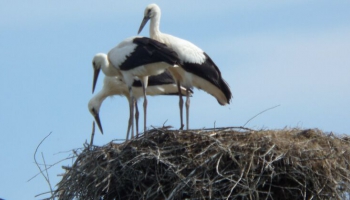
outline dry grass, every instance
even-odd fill
[[[345,138],[340,138],[330,134],[326,134],[319,130],[286,129],[282,130],[258,130],[223,128],[214,130],[198,130],[184,131],[160,129],[151,130],[144,136],[121,144],[111,143],[101,147],[88,145],[79,153],[73,167],[65,167],[66,172],[59,184],[55,195],[61,199],[144,199],[273,199],[345,199],[350,191],[350,142]]]

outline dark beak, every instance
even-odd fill
[[[150,17],[145,16],[142,21],[142,22],[138,31],[138,34],[140,34],[140,33],[150,18]]]
[[[100,69],[96,69],[95,68],[93,77],[93,81],[92,94],[94,92],[97,81],[100,71]]]
[[[101,123],[99,116],[99,114],[94,112],[94,115],[93,115],[98,126],[102,134],[103,134],[103,131]]]

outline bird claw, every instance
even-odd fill
[[[179,129],[179,130],[183,130],[184,126],[184,124],[182,124],[180,128]]]

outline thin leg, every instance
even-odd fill
[[[189,113],[190,101],[190,97],[189,99],[190,94],[189,89],[186,89],[186,129],[189,130]]]
[[[146,133],[146,126],[147,110],[147,103],[148,105],[146,94],[146,89],[148,85],[148,76],[145,77],[141,78],[143,79],[140,79],[142,84],[144,99],[143,107],[144,109],[144,133]]]
[[[180,117],[180,130],[183,130],[184,125],[183,122],[183,102],[180,83],[178,80],[177,84],[179,96],[179,101]]]
[[[134,136],[134,121],[133,117],[134,113],[134,103],[135,99],[133,95],[132,88],[133,87],[129,87],[129,93],[131,98],[130,105],[131,125],[132,139]]]
[[[148,105],[147,99],[145,93],[144,95],[144,101],[143,105],[144,111],[144,133],[146,133],[146,125],[147,111],[147,103]]]
[[[135,101],[135,114],[136,128],[136,138],[138,138],[139,131],[138,126],[139,128],[139,122],[138,124],[139,120],[139,112],[137,104],[137,101]]]
[[[132,104],[134,108],[135,111],[135,108],[136,100],[134,100],[133,104]],[[134,139],[135,135],[134,136],[134,131],[131,136],[131,139]],[[132,114],[131,118],[134,117]],[[136,131],[138,129],[136,126]],[[134,113],[133,112],[133,114],[134,114]],[[136,113],[135,114],[136,116]]]
[[[133,114],[132,115],[132,111],[131,107],[132,109],[131,103],[132,105],[131,100],[132,99],[128,99],[129,101],[129,114],[128,127],[127,129],[126,142],[129,138],[130,130],[132,122]]]

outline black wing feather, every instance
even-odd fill
[[[150,38],[144,37],[141,38],[134,38],[133,43],[137,44],[137,46],[131,54],[120,66],[121,71],[122,70],[126,70],[136,68],[136,67],[148,64],[160,62],[165,62],[171,65],[173,65],[179,62],[178,54],[169,48],[164,44]]]
[[[200,64],[184,62],[182,66],[186,71],[194,74],[206,80],[214,85],[218,88],[224,93],[228,103],[229,103],[232,97],[232,94],[228,84],[227,83],[222,77],[219,69],[209,56],[204,52],[206,59],[204,63]]]
[[[148,86],[166,85],[167,84],[175,84],[175,81],[174,81],[172,76],[168,70],[158,75],[150,76],[149,77],[148,82]],[[133,84],[134,87],[140,87],[142,86],[141,81],[137,80],[135,80]]]

